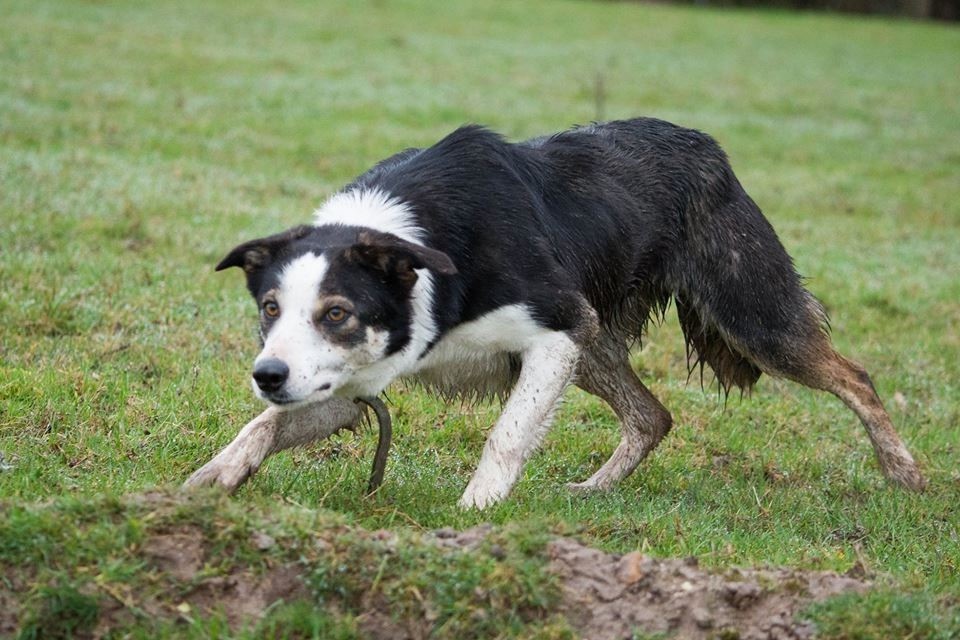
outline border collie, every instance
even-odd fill
[[[427,149],[408,149],[380,162],[332,197],[316,212],[313,223],[239,245],[216,268],[241,267],[259,308],[262,350],[253,364],[253,389],[270,407],[242,430],[235,440],[187,481],[188,485],[218,484],[233,491],[272,453],[355,425],[361,416],[353,398],[377,395],[398,378],[413,379],[449,397],[503,396],[503,410],[489,434],[477,468],[458,504],[481,509],[506,497],[541,440],[564,390],[572,383],[607,402],[621,421],[622,437],[608,461],[573,489],[605,489],[629,475],[671,428],[672,416],[629,367],[628,349],[672,301],[677,310],[692,367],[709,365],[725,393],[733,387],[749,390],[763,372],[835,394],[861,419],[887,479],[918,491],[926,482],[893,426],[865,370],[832,349],[825,309],[805,288],[770,224],[737,180],[723,151],[708,135],[652,118],[594,124],[514,144],[481,126],[462,127]]]

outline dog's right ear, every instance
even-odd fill
[[[308,226],[298,226],[278,234],[246,242],[236,247],[216,265],[215,270],[220,271],[232,267],[241,267],[248,276],[255,273],[270,264],[281,250],[290,243],[306,236],[312,228]]]

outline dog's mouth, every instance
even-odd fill
[[[291,408],[299,405],[311,403],[322,399],[332,387],[332,383],[328,382],[320,385],[312,392],[303,397],[294,397],[288,391],[265,392],[257,388],[257,394],[264,400],[276,406],[286,408]]]

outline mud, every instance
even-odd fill
[[[190,585],[180,598],[173,600],[152,599],[144,603],[143,608],[155,615],[173,618],[185,618],[219,611],[223,613],[231,627],[236,628],[259,619],[270,606],[279,601],[289,602],[308,598],[309,593],[302,579],[302,568],[294,563],[271,566],[255,573],[246,567],[235,567],[225,575],[205,575],[204,571],[211,559],[202,534],[196,527],[186,525],[181,527],[153,535],[142,545],[142,552],[149,566],[158,572],[163,579],[172,579],[175,584]],[[255,531],[251,536],[252,546],[265,552],[276,543],[269,535]],[[115,598],[119,604],[124,604],[123,600]]]
[[[723,571],[701,569],[696,558],[676,559],[658,559],[636,552],[624,555],[608,554],[569,538],[557,538],[548,545],[549,570],[560,578],[563,593],[561,612],[582,637],[592,640],[618,640],[632,638],[639,633],[683,640],[715,639],[734,640],[803,640],[816,637],[812,623],[794,618],[808,605],[848,591],[863,592],[871,586],[862,569],[843,575],[835,573],[779,568],[730,569]],[[442,546],[472,549],[479,547],[493,528],[487,524],[460,532],[444,528],[433,533]]]
[[[1,579],[0,582],[0,638],[13,637],[14,633],[18,629],[17,622],[20,610],[20,604],[15,592],[7,587]]]
[[[205,552],[202,535],[198,535],[194,527],[184,526],[156,534],[147,540],[143,546],[142,551],[147,560],[155,567],[162,572],[177,580],[184,581],[191,580],[203,566]]]

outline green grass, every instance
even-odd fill
[[[211,267],[234,243],[305,221],[324,196],[378,159],[405,146],[429,144],[462,122],[482,122],[516,139],[592,120],[597,114],[595,87],[602,77],[604,118],[653,115],[707,131],[724,144],[743,183],[771,220],[813,289],[831,311],[837,347],[866,364],[896,423],[932,482],[924,496],[912,496],[884,485],[864,433],[851,413],[833,398],[765,377],[750,399],[723,401],[686,380],[682,342],[674,318],[652,332],[634,364],[675,417],[675,429],[632,478],[604,496],[571,496],[562,485],[592,474],[617,442],[617,427],[607,407],[585,394],[571,391],[551,433],[509,500],[483,514],[459,512],[454,505],[474,466],[497,407],[446,405],[416,390],[390,390],[396,433],[384,487],[372,500],[361,497],[375,441],[373,434],[348,435],[272,458],[233,501],[260,510],[278,502],[341,513],[353,525],[407,532],[487,521],[575,533],[608,550],[698,556],[709,566],[764,563],[846,570],[860,557],[893,586],[871,606],[899,620],[948,620],[944,611],[960,597],[960,446],[960,56],[960,31],[945,25],[778,12],[719,11],[629,3],[527,2],[126,3],[120,2],[6,2],[0,21],[0,443],[0,502],[26,506],[69,495],[81,504],[179,482],[220,448],[260,408],[247,387],[248,370],[256,349],[254,309],[237,274],[214,274]],[[43,567],[64,553],[80,567],[95,561],[90,541],[56,531],[0,542]],[[32,607],[72,607],[75,621],[88,607],[44,576],[33,585]],[[834,608],[821,615],[839,625],[831,637],[855,637],[861,625]],[[44,540],[62,538],[63,548],[44,551]]]
[[[349,525],[344,518],[323,511],[268,503],[251,506],[206,492],[184,503],[175,496],[156,493],[124,500],[60,498],[51,505],[6,508],[0,521],[0,569],[15,580],[27,573],[36,584],[22,604],[20,639],[69,637],[93,631],[100,616],[108,618],[114,637],[221,637],[228,633],[230,614],[225,610],[202,616],[203,594],[218,593],[204,585],[217,578],[251,585],[222,591],[237,600],[278,567],[294,567],[307,587],[302,599],[269,607],[263,619],[242,625],[238,635],[245,638],[353,638],[359,632],[361,613],[376,610],[400,620],[428,620],[437,638],[571,638],[569,626],[552,611],[560,597],[556,582],[544,571],[547,536],[518,529],[496,532],[473,549],[441,547],[414,531],[383,535]],[[202,561],[192,568],[162,571],[165,556],[150,551],[152,541],[172,533],[187,534]],[[269,545],[257,544],[258,536],[270,536]],[[31,540],[30,550],[20,547],[21,540]],[[107,604],[98,603],[98,592]]]

